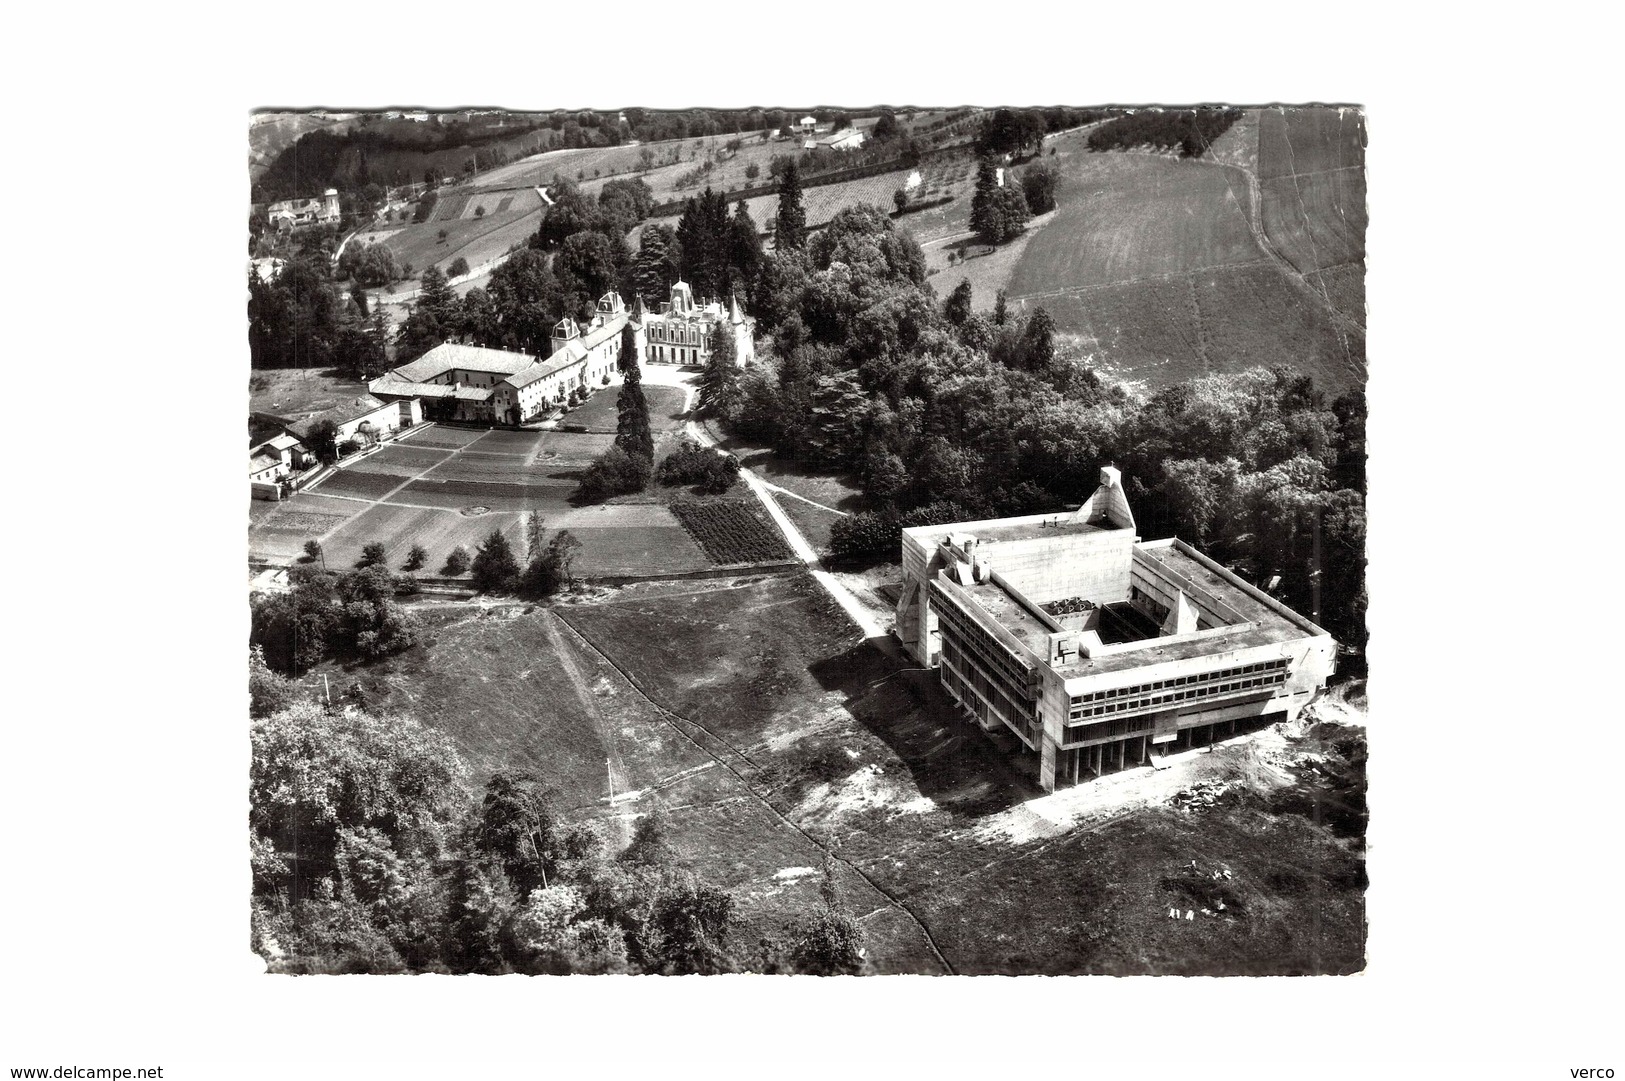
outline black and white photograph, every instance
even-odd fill
[[[1052,1076],[1166,1081],[1611,1079],[1619,1069],[1613,722],[1580,694],[1617,667],[1607,568],[1620,379],[1606,319],[1616,305],[1605,20],[1577,11],[1092,5],[364,6],[23,8],[11,19],[8,218],[7,685],[0,791],[6,862],[0,1076],[81,1081],[277,1081]]]
[[[253,945],[273,973],[1323,975],[1361,972],[1366,938],[1364,119],[1359,105],[965,107],[803,104],[738,110],[380,109],[252,115],[248,277]]]

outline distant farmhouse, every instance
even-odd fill
[[[320,199],[294,199],[271,203],[267,209],[267,220],[273,228],[285,230],[298,226],[337,223],[340,218],[339,193],[334,189],[328,189]]]
[[[619,367],[621,331],[630,324],[640,363],[703,364],[710,358],[710,333],[720,323],[727,322],[735,339],[737,361],[741,366],[754,361],[753,320],[743,315],[736,300],[726,308],[718,301],[697,305],[687,284],[678,281],[658,314],[646,313],[640,298],[629,312],[619,294],[611,291],[599,300],[592,320],[584,327],[567,317],[553,327],[548,357],[446,342],[370,383],[369,392],[385,401],[420,401],[426,418],[518,425],[529,422],[565,403],[572,393],[606,384]]]
[[[817,140],[817,145],[831,150],[844,151],[857,149],[861,147],[864,139],[863,132],[859,129],[852,127],[825,136]]]
[[[897,634],[918,662],[938,670],[941,684],[969,718],[988,731],[1013,733],[1019,755],[1031,754],[1043,789],[1077,783],[1132,765],[1153,764],[1165,753],[1190,749],[1295,716],[1333,672],[1335,646],[1329,633],[1178,539],[1141,542],[1116,468],[1102,469],[1100,487],[1078,511],[904,529],[902,545],[905,582],[897,606]]]

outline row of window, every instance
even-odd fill
[[[1069,714],[1071,719],[1152,708],[1218,695],[1235,693],[1282,684],[1286,678],[1284,670],[1224,683],[1216,683],[1139,699],[1115,702],[1089,707],[1074,707]]]
[[[933,603],[931,608],[938,616],[940,625],[951,629],[963,642],[966,648],[975,652],[989,670],[1000,674],[1015,686],[1026,687],[1030,676],[1030,669],[1016,660],[1007,648],[994,636],[959,610],[939,584],[932,582],[931,587]]]
[[[1036,717],[1036,702],[1026,698],[986,671],[975,658],[955,648],[953,644],[945,641],[941,654],[942,671],[954,674],[992,703],[1005,717],[1030,728]]]
[[[1228,669],[1212,671],[1151,682],[1144,684],[1101,691],[1072,697],[1071,702],[1073,706],[1096,701],[1101,701],[1127,697],[1137,697],[1149,692],[1172,688],[1209,683],[1260,673],[1273,672],[1286,669],[1289,662],[1284,657]]]
[[[1149,716],[1121,718],[1077,726],[1067,726],[1063,741],[1068,744],[1083,741],[1110,738],[1117,738],[1148,733],[1151,729],[1151,720]]]

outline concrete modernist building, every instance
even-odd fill
[[[640,315],[647,342],[643,358],[649,363],[666,364],[704,365],[711,355],[710,338],[715,326],[725,321],[733,337],[737,363],[742,367],[754,361],[754,319],[743,314],[736,297],[725,307],[720,301],[697,304],[689,284],[679,281],[672,286],[670,302],[663,303],[658,313]]]
[[[553,352],[545,359],[527,354],[445,342],[416,360],[392,370],[369,385],[371,394],[391,400],[421,400],[429,418],[512,424],[523,424],[566,400],[571,391],[602,385],[619,368],[619,345],[622,329],[631,322],[638,354],[644,353],[644,332],[616,292],[601,297],[591,322],[584,328],[568,317],[553,327],[550,343]]]
[[[1039,781],[1047,791],[1293,717],[1333,672],[1335,647],[1330,634],[1178,539],[1141,542],[1116,468],[1102,469],[1100,487],[1078,511],[905,529],[902,542],[905,582],[897,607],[896,633],[919,663],[937,668],[942,685],[967,715],[985,730],[1012,732],[1025,752],[1035,754]]]

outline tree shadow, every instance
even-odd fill
[[[842,652],[813,663],[808,670],[824,689],[843,694],[848,711],[891,748],[909,771],[917,788],[941,809],[979,818],[1044,794],[1029,771],[1023,771],[999,745],[968,720],[940,687],[934,671],[922,671],[887,637],[864,640]]]

